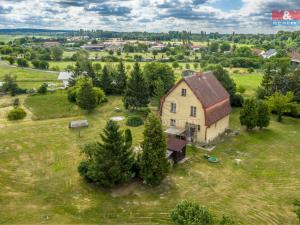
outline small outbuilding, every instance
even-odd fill
[[[264,59],[268,59],[272,57],[277,55],[277,51],[274,49],[269,49],[268,51],[264,52],[261,53],[261,55]]]
[[[58,80],[63,82],[64,88],[67,88],[69,84],[69,80],[71,79],[74,74],[73,72],[67,71],[65,72],[61,72],[59,73]]]
[[[167,158],[171,159],[176,163],[184,159],[186,155],[186,149],[187,141],[185,140],[180,139],[173,136],[169,136],[167,143]]]
[[[86,120],[79,120],[77,121],[71,121],[69,124],[69,128],[81,128],[88,127],[89,125],[88,121]]]

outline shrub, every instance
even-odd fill
[[[76,102],[76,98],[78,89],[78,87],[74,86],[69,88],[68,89],[68,100],[71,102]]]
[[[51,70],[56,71],[60,71],[60,67],[58,66],[53,66],[52,68],[51,66]]]
[[[139,109],[138,112],[140,113],[145,117],[147,117],[151,111],[148,107],[143,107]]]
[[[208,209],[204,207],[200,207],[197,203],[194,202],[184,201],[183,202],[178,204],[175,209],[171,214],[171,218],[174,223],[178,225],[206,225],[210,225],[214,224],[213,217]]]
[[[18,58],[17,61],[18,66],[21,67],[28,67],[29,65],[27,60],[22,58]]]
[[[244,102],[244,100],[243,96],[239,94],[235,94],[235,95],[231,97],[231,105],[234,107],[242,107]]]
[[[220,225],[234,225],[235,223],[233,219],[227,216],[223,215],[222,219],[220,223]]]
[[[24,109],[20,108],[15,108],[13,109],[9,112],[7,116],[8,118],[8,120],[20,120],[26,117],[27,114],[26,113]]]
[[[285,113],[285,114],[291,117],[298,118],[300,117],[300,106],[297,104],[291,104],[289,105],[290,111],[291,112]]]
[[[129,126],[136,127],[140,126],[144,124],[144,122],[142,118],[137,116],[134,116],[130,117],[127,119],[127,123],[125,123]]]
[[[47,92],[47,90],[48,84],[45,83],[43,84],[38,88],[37,92],[40,94],[46,94]]]
[[[238,85],[237,92],[238,92],[242,94],[245,93],[246,89],[244,86],[240,85],[239,87]]]
[[[253,73],[254,72],[254,68],[248,68],[248,73]]]

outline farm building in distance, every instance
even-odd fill
[[[58,42],[53,42],[55,41],[51,42],[44,42],[43,46],[44,44],[44,47],[48,48],[53,47],[59,47],[62,45]]]
[[[190,76],[183,77],[161,100],[161,104],[160,113],[163,125],[167,127],[166,133],[170,136],[175,136],[183,138],[190,142],[208,142],[212,141],[220,135],[224,133],[229,127],[229,116],[231,112],[230,98],[228,93],[216,78],[212,72],[206,72],[204,73],[196,73]]]
[[[264,59],[268,59],[272,57],[277,55],[277,51],[275,49],[271,49],[265,52],[262,52],[261,55]]]
[[[96,51],[100,51],[105,49],[105,45],[103,44],[86,44],[88,45],[84,45],[79,48],[81,48],[85,50]]]
[[[59,73],[58,80],[63,82],[64,88],[67,88],[69,84],[69,81],[74,74],[75,73],[68,71],[64,71],[66,72],[61,72]]]

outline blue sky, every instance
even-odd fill
[[[272,27],[271,22],[271,12],[273,9],[288,10],[300,10],[300,0],[0,0],[0,28],[38,28],[61,29],[98,29],[118,31],[136,31],[165,32],[171,30],[187,30],[196,33],[201,31],[227,33],[235,32],[242,33],[273,33],[281,29],[288,30],[299,30],[300,27]]]

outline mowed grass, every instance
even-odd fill
[[[231,72],[230,74],[234,81],[236,82],[237,88],[240,86],[244,87],[246,90],[244,94],[247,97],[255,96],[257,88],[259,87],[263,78],[263,73],[258,71],[259,72],[250,73],[246,72],[238,73]]]
[[[64,91],[57,91],[52,93],[48,93],[44,95],[30,95],[26,98],[25,102],[25,106],[32,111],[33,115],[33,120],[51,119],[56,118],[70,117],[77,116],[82,114],[82,110],[79,109],[77,105],[69,102],[67,98],[67,93]]]
[[[293,212],[292,201],[300,196],[300,155],[299,148],[300,120],[285,117],[283,123],[275,122],[274,117],[269,128],[261,131],[245,132],[240,126],[238,121],[239,111],[235,109],[231,117],[231,127],[236,130],[241,128],[241,135],[224,139],[212,153],[222,161],[218,164],[209,164],[203,157],[204,152],[199,150],[195,152],[188,150],[188,162],[175,166],[163,183],[157,187],[148,187],[137,181],[112,190],[105,190],[84,182],[77,172],[77,167],[81,159],[80,148],[86,143],[97,140],[108,119],[113,116],[128,115],[122,105],[121,98],[117,96],[109,97],[109,102],[99,107],[92,113],[84,113],[75,118],[58,118],[49,120],[27,121],[7,124],[0,129],[1,144],[0,153],[0,223],[7,224],[119,224],[171,224],[169,214],[178,202],[184,199],[194,200],[200,204],[208,207],[219,217],[223,214],[231,215],[238,224],[252,225],[263,224],[297,224],[297,218]],[[91,126],[81,132],[81,138],[78,137],[78,131],[73,131],[68,128],[68,122],[78,118],[87,118]],[[143,126],[132,129],[134,145],[139,145],[142,140]],[[48,105],[56,102],[57,95],[49,95]],[[50,109],[40,101],[36,100],[44,111]],[[124,121],[119,122],[122,129],[127,128]],[[65,111],[66,108],[55,104],[53,106]],[[237,158],[242,160],[240,166],[234,162]],[[116,112],[114,107],[120,107],[123,112]],[[39,99],[39,96],[31,96],[27,98],[35,98]]]
[[[20,82],[26,82],[45,81],[57,81],[58,73],[56,72],[51,72],[38,70],[34,70],[29,68],[24,68],[12,67],[5,65],[1,64],[0,67],[0,80],[4,80],[3,79],[6,74],[9,74],[17,77],[17,81]]]
[[[57,81],[58,76],[58,72],[52,72],[39,70],[35,70],[30,68],[26,68],[12,67],[1,61],[0,66],[0,81],[2,81],[5,75],[10,74],[8,75],[16,76],[16,79],[18,84],[21,88],[25,88],[29,89],[34,88],[38,88],[41,84],[46,83],[52,83],[56,85],[57,86],[61,86],[61,82]]]
[[[25,36],[21,35],[0,35],[0,42],[2,42],[6,43],[10,41],[13,41],[15,39],[20,38]]]

